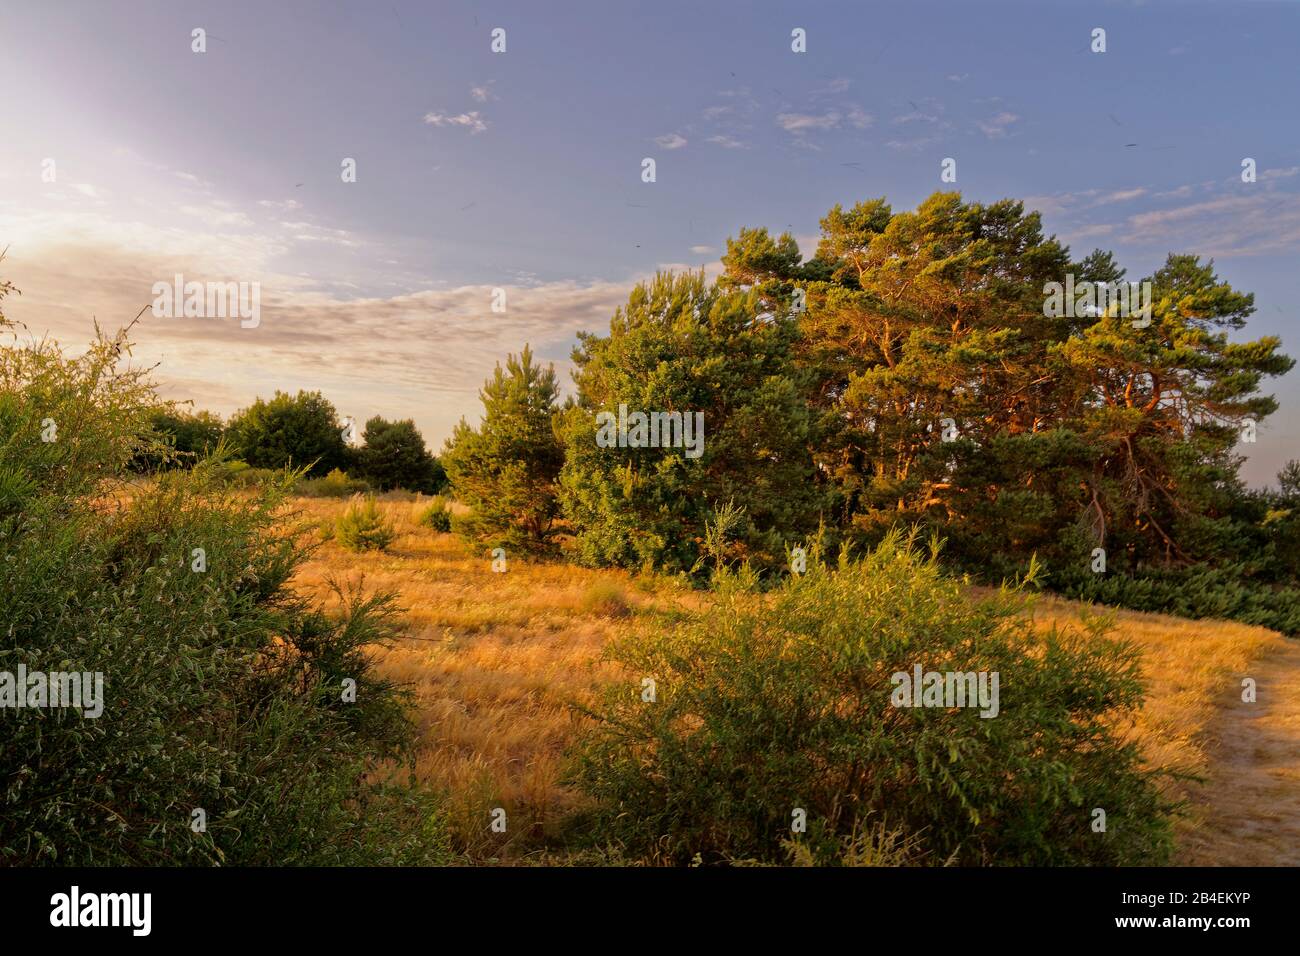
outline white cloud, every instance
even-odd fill
[[[729,149],[743,149],[747,148],[746,144],[739,140],[727,135],[721,134],[708,137],[707,142]]]
[[[433,112],[425,113],[424,122],[435,127],[454,126],[468,128],[472,135],[488,130],[488,124],[480,115],[478,111],[470,111],[455,115]]]
[[[986,137],[992,139],[1004,137],[1009,127],[1021,118],[1017,115],[1009,112],[1003,111],[987,120],[976,121],[976,124]]]
[[[1147,194],[1147,189],[1139,187],[1133,189],[1113,191],[1102,195],[1095,200],[1094,205],[1106,205],[1121,202],[1126,202]]]
[[[855,105],[850,108],[847,116],[848,122],[856,128],[863,129],[869,128],[874,122],[874,117],[864,111],[859,107]]]
[[[799,133],[811,130],[826,130],[836,128],[843,117],[837,110],[829,110],[820,115],[801,113],[782,113],[777,115],[776,120],[778,125],[787,132]]]
[[[674,133],[662,135],[655,138],[654,142],[664,149],[673,150],[680,148],[688,144],[688,139],[675,132]]]
[[[191,173],[183,171],[174,171],[175,177],[204,191],[211,191],[212,187],[211,183]]]

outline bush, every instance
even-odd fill
[[[397,536],[393,526],[384,516],[372,495],[356,497],[336,522],[336,540],[346,549],[352,551],[385,550]]]
[[[125,340],[100,340],[78,358],[67,358],[50,342],[0,349],[0,565],[0,670],[99,672],[103,675],[102,713],[96,718],[66,707],[6,709],[0,761],[0,863],[10,865],[312,865],[439,862],[447,859],[439,816],[428,795],[397,785],[364,782],[388,761],[408,753],[413,738],[402,691],[372,672],[367,648],[390,640],[400,627],[390,597],[338,589],[343,611],[331,615],[294,594],[287,584],[307,552],[284,526],[282,506],[290,475],[250,493],[221,479],[216,467],[168,471],[147,485],[126,485],[126,469],[148,440],[148,417],[156,400],[142,372],[116,366]],[[341,699],[344,679],[357,681],[355,704]],[[57,439],[43,441],[41,421],[57,423]],[[195,809],[206,812],[206,831],[190,829]]]
[[[597,834],[646,859],[659,862],[787,861],[792,856],[830,864],[886,856],[903,847],[909,859],[933,863],[1048,865],[1159,863],[1170,853],[1170,810],[1134,745],[1117,728],[1142,701],[1136,649],[1106,637],[1101,624],[1091,621],[1085,633],[1033,632],[1020,593],[1006,589],[975,603],[961,582],[942,576],[934,555],[922,557],[909,541],[892,534],[864,560],[842,559],[834,571],[816,563],[769,594],[760,594],[752,570],[718,572],[716,602],[670,630],[648,629],[615,642],[610,653],[631,675],[632,684],[611,688],[593,712],[598,728],[575,756],[572,778],[597,801]],[[982,718],[978,707],[894,707],[895,674],[911,675],[916,664],[926,671],[1000,674],[997,716]],[[642,702],[642,677],[656,680],[656,701]],[[1106,810],[1106,833],[1092,832],[1092,811]],[[806,812],[806,833],[791,834],[796,807]],[[862,834],[876,834],[864,850]]]
[[[335,468],[322,478],[304,478],[298,481],[294,488],[295,492],[306,497],[324,497],[341,498],[367,492],[371,489],[367,481],[350,477],[344,470]]]
[[[580,607],[583,612],[617,618],[627,617],[632,611],[623,589],[612,581],[598,581],[587,588],[581,597]]]
[[[429,527],[440,533],[447,533],[452,530],[451,513],[446,503],[441,498],[437,498],[419,512],[416,519],[417,524]]]

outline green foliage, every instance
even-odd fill
[[[1077,262],[1020,202],[968,203],[956,193],[935,193],[914,211],[895,213],[881,198],[826,214],[816,259],[801,263],[792,240],[749,228],[728,244],[720,285],[753,293],[778,315],[790,312],[796,288],[806,292],[807,310],[799,318],[798,357],[811,385],[806,394],[817,415],[816,474],[826,481],[834,533],[858,545],[874,543],[897,525],[927,527],[949,540],[951,560],[992,580],[1025,567],[1036,553],[1052,572],[1048,586],[1076,581],[1094,548],[1105,548],[1113,574],[1147,584],[1093,583],[1086,589],[1124,601],[1165,600],[1157,611],[1193,607],[1162,582],[1204,565],[1241,574],[1249,599],[1218,587],[1208,603],[1256,619],[1286,620],[1297,593],[1270,595],[1270,589],[1296,589],[1300,552],[1286,541],[1293,511],[1285,502],[1262,502],[1242,487],[1234,447],[1244,422],[1260,422],[1277,408],[1261,383],[1292,368],[1276,337],[1231,342],[1254,310],[1253,296],[1235,290],[1195,256],[1173,255],[1150,276],[1150,324],[1114,309],[1057,312],[1046,307],[1048,282],[1121,282],[1127,277],[1110,252],[1095,251]]]
[[[342,435],[342,427],[334,406],[318,392],[299,391],[295,397],[277,390],[272,400],[257,399],[251,406],[236,413],[228,423],[226,437],[234,454],[252,466],[271,469],[306,468],[310,477],[321,476],[336,468],[345,468],[348,462],[348,450]]]
[[[133,468],[140,471],[151,471],[164,467],[192,467],[199,459],[218,450],[224,433],[224,426],[219,416],[208,411],[188,412],[175,404],[154,412],[150,419],[150,427],[164,447],[161,451],[138,455],[133,463]]]
[[[504,371],[499,364],[479,394],[485,410],[480,428],[474,429],[462,418],[446,446],[441,458],[456,499],[471,508],[469,515],[456,515],[454,529],[469,541],[484,545],[541,554],[553,550],[559,508],[556,485],[564,453],[552,427],[558,388],[553,366],[544,369],[534,364],[531,349],[526,345],[520,357],[509,356]]]
[[[1136,575],[1090,573],[1085,569],[1072,568],[1052,576],[1051,587],[1069,597],[1119,607],[1170,614],[1193,619],[1229,619],[1270,628],[1291,635],[1300,634],[1300,591],[1295,588],[1279,588],[1251,581],[1244,565],[1226,564],[1220,567],[1202,566],[1188,568],[1150,569]]]
[[[12,865],[311,865],[442,862],[448,859],[438,816],[428,797],[392,783],[371,786],[364,781],[386,761],[406,755],[413,736],[401,691],[372,672],[366,649],[395,637],[399,625],[391,597],[338,588],[342,611],[331,615],[294,594],[287,583],[306,554],[282,507],[293,473],[244,489],[223,478],[222,462],[208,458],[191,471],[170,470],[144,486],[123,484],[129,464],[149,441],[151,415],[159,405],[142,371],[120,365],[128,345],[122,337],[96,341],[85,354],[69,359],[49,342],[0,348],[0,568],[0,670],[102,672],[105,708],[97,719],[68,708],[5,709],[5,747],[0,750],[0,862]],[[58,439],[42,442],[41,421],[58,422]],[[190,829],[195,808],[207,811],[206,833]],[[342,701],[343,679],[357,681],[356,703]]]
[[[296,493],[308,497],[327,497],[338,498],[347,497],[370,491],[370,486],[367,481],[350,477],[345,471],[335,468],[322,478],[302,478],[293,486]]]
[[[1135,744],[1124,741],[1123,722],[1142,701],[1137,649],[1106,637],[1102,623],[1091,621],[1085,633],[1033,633],[1020,594],[1006,589],[973,605],[963,583],[942,575],[935,554],[925,557],[894,534],[869,555],[829,569],[817,561],[770,594],[758,594],[752,571],[721,572],[716,602],[669,630],[650,628],[614,643],[611,652],[632,680],[610,689],[595,712],[599,725],[575,760],[574,778],[600,805],[598,837],[608,837],[631,854],[663,862],[786,861],[792,838],[806,857],[825,864],[871,861],[872,851],[855,842],[877,825],[876,850],[904,851],[913,863],[1146,865],[1167,858],[1170,846],[1169,811]],[[895,707],[895,672],[911,675],[915,664],[927,671],[999,673],[999,712],[985,719],[976,707]],[[807,833],[791,835],[794,809],[807,813]],[[655,702],[642,701],[642,675],[657,681]],[[1092,831],[1092,810],[1106,809],[1106,832]]]
[[[392,523],[385,518],[372,494],[355,498],[337,519],[335,537],[341,546],[351,551],[385,550],[397,536]]]
[[[452,517],[450,509],[444,500],[436,497],[429,505],[422,509],[417,518],[417,524],[428,527],[437,532],[446,533],[452,531]]]
[[[564,412],[560,430],[567,444],[561,483],[565,514],[573,528],[575,554],[582,563],[663,569],[671,573],[696,569],[706,525],[726,502],[733,502],[744,515],[731,540],[732,558],[768,568],[784,563],[784,538],[808,531],[817,524],[820,495],[814,483],[810,449],[814,436],[812,415],[802,394],[803,380],[794,368],[793,346],[797,329],[793,321],[766,313],[758,293],[726,293],[705,284],[703,274],[663,275],[637,287],[611,321],[609,336],[582,334],[574,356],[579,401]],[[703,454],[688,458],[683,447],[600,447],[598,413],[618,414],[621,404],[631,411],[703,414]]]
[[[412,420],[389,422],[376,415],[367,422],[363,433],[364,445],[356,452],[356,469],[358,474],[379,490],[388,491],[397,488],[428,494],[436,494],[446,485],[446,475],[441,463],[428,452],[423,438]]]

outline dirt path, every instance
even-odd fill
[[[1176,862],[1188,865],[1300,865],[1300,639],[1291,639],[1259,659],[1247,673],[1257,681],[1257,703],[1242,703],[1240,687],[1226,696],[1209,732],[1209,772],[1206,784],[1195,791],[1195,813],[1201,825],[1185,837]]]

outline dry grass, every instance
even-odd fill
[[[386,553],[351,554],[326,540],[296,582],[323,597],[328,577],[353,580],[362,574],[369,589],[396,591],[410,621],[409,633],[397,646],[378,655],[383,673],[411,685],[416,696],[421,740],[415,772],[418,780],[444,793],[456,846],[474,861],[516,861],[541,852],[581,799],[561,784],[562,756],[583,728],[569,705],[613,677],[612,668],[597,661],[608,639],[647,616],[670,615],[682,605],[698,605],[699,596],[681,592],[669,582],[554,563],[532,564],[512,559],[505,574],[492,573],[489,554],[471,555],[459,539],[415,524],[423,504],[407,497],[379,502],[399,534]],[[1300,702],[1267,715],[1273,762],[1235,754],[1236,768],[1228,775],[1215,763],[1244,730],[1229,723],[1240,710],[1241,677],[1254,676],[1271,689],[1300,675],[1300,659],[1284,659],[1296,645],[1270,630],[1227,622],[1191,621],[1149,614],[1101,609],[1115,620],[1115,632],[1134,641],[1141,650],[1150,694],[1132,729],[1152,766],[1210,778],[1210,786],[1177,784],[1174,793],[1192,798],[1188,813],[1179,824],[1180,863],[1268,862],[1269,835],[1278,831],[1270,809],[1229,795],[1248,769],[1258,777],[1254,794],[1273,786],[1289,788],[1292,827],[1300,816]],[[1077,627],[1083,608],[1072,602],[1045,597],[1036,604],[1035,619],[1041,626]],[[327,528],[346,503],[327,499],[300,499],[295,503],[318,527]],[[507,834],[491,833],[490,813],[497,806],[507,810]],[[1258,835],[1254,857],[1240,855],[1240,832]]]
[[[492,573],[489,554],[471,555],[458,538],[415,525],[419,504],[381,500],[380,505],[399,533],[386,553],[350,553],[326,540],[295,581],[298,586],[325,598],[328,578],[354,580],[363,574],[367,589],[396,591],[410,623],[408,634],[396,647],[378,654],[384,675],[410,684],[416,696],[421,744],[416,769],[417,778],[446,794],[450,826],[459,848],[475,860],[514,858],[537,847],[577,805],[579,797],[561,785],[562,754],[581,728],[568,702],[585,697],[613,672],[597,661],[609,637],[641,615],[671,612],[675,590],[665,582],[634,582],[624,573],[592,571],[555,563],[536,564],[510,558],[507,573]],[[300,499],[295,503],[309,519],[324,527],[345,506],[341,501]],[[507,810],[507,834],[490,832],[490,813],[495,806]]]
[[[1034,619],[1043,626],[1076,627],[1083,613],[1100,613],[1114,620],[1114,634],[1132,640],[1141,650],[1148,695],[1132,729],[1151,766],[1210,779],[1221,754],[1220,724],[1241,707],[1242,677],[1259,677],[1258,665],[1291,648],[1295,643],[1268,629],[1225,621],[1199,621],[1107,608],[1092,609],[1059,598],[1041,598]],[[1186,850],[1215,814],[1210,810],[1219,787],[1170,782],[1173,796],[1189,800],[1188,812],[1178,823],[1179,862],[1188,864],[1213,862]],[[1260,812],[1264,809],[1238,805],[1238,813]],[[1300,742],[1300,725],[1292,726],[1292,742]],[[1224,854],[1235,851],[1227,844],[1219,848]]]

